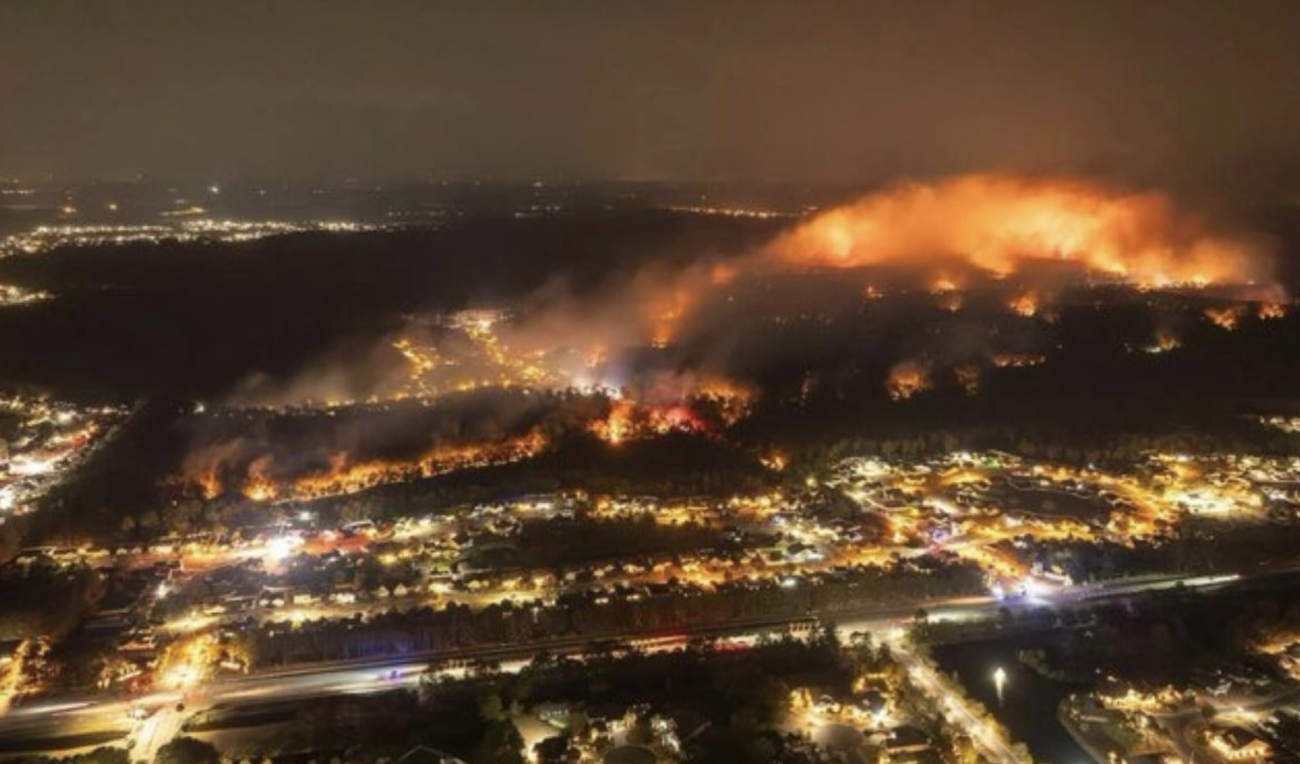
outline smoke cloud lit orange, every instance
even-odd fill
[[[1079,180],[1035,180],[1003,175],[969,175],[927,183],[906,183],[821,214],[774,242],[769,253],[775,262],[807,267],[934,266],[966,267],[1000,276],[1012,275],[1034,260],[1076,263],[1086,272],[1149,288],[1218,285],[1271,285],[1271,261],[1259,242],[1215,235],[1198,219],[1176,213],[1169,198],[1157,192],[1119,193]]]

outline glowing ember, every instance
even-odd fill
[[[992,358],[994,366],[1001,368],[1019,368],[1036,366],[1046,362],[1046,355],[1035,353],[995,353]]]
[[[959,385],[967,395],[974,395],[978,393],[981,381],[981,371],[979,366],[972,363],[958,365],[953,369],[954,375]]]

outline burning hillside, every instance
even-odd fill
[[[1197,287],[1216,285],[1272,288],[1272,261],[1260,240],[1216,234],[1196,217],[1177,213],[1170,198],[1155,192],[1119,193],[1079,180],[1035,180],[1003,175],[969,175],[928,183],[906,183],[819,215],[774,242],[769,253],[774,262],[803,267],[856,268],[894,265],[925,269],[947,269],[951,274],[981,272],[1006,278],[1037,262],[1062,262],[1077,266],[1084,274],[1146,288]]]
[[[556,434],[581,428],[604,411],[599,399],[516,394],[503,391],[485,391],[452,397],[433,407],[415,401],[331,409],[232,409],[193,418],[188,425],[193,431],[193,445],[178,474],[169,481],[173,486],[195,490],[207,499],[239,494],[254,500],[304,499],[359,491],[379,484],[399,482],[470,468],[517,461],[540,452]]]
[[[490,389],[448,396],[436,404],[412,400],[382,404],[362,404],[319,409],[228,409],[193,419],[194,444],[177,474],[167,481],[174,489],[194,491],[209,500],[224,496],[241,496],[254,501],[307,500],[362,491],[383,484],[397,483],[523,460],[545,451],[558,437],[586,431],[612,445],[680,431],[714,438],[745,415],[749,401],[744,391],[716,381],[691,388],[690,397],[666,398],[663,390],[634,399],[593,393]]]
[[[530,457],[562,432],[588,432],[613,445],[676,431],[721,438],[768,395],[803,400],[820,385],[840,388],[860,375],[875,374],[871,387],[896,402],[950,386],[969,396],[984,394],[993,374],[1010,374],[1048,361],[1061,305],[1072,294],[1102,284],[1137,294],[1151,290],[1212,294],[1215,305],[1203,315],[1229,329],[1251,311],[1263,320],[1285,316],[1284,294],[1272,278],[1270,253],[1256,238],[1220,234],[1157,192],[1124,193],[1079,180],[1038,180],[996,175],[974,175],[893,187],[811,217],[757,249],[727,257],[710,252],[652,260],[578,289],[558,279],[506,309],[480,309],[420,316],[352,360],[332,358],[265,394],[266,386],[245,387],[239,400],[363,408],[403,400],[417,409],[439,409],[442,401],[478,394],[517,401],[509,411],[488,403],[469,419],[462,412],[424,430],[419,416],[397,428],[347,428],[323,438],[264,438],[244,432],[199,444],[182,472],[208,496],[237,491],[256,499],[310,498]],[[357,367],[375,383],[341,397],[320,395]],[[1150,345],[1148,328],[1137,346]],[[1177,345],[1161,339],[1161,351]]]

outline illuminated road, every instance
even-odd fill
[[[1300,692],[1296,687],[1288,687],[1265,698],[1238,695],[1222,697],[1201,693],[1190,707],[1176,712],[1150,714],[1173,742],[1178,753],[1185,761],[1192,762],[1208,758],[1203,754],[1198,756],[1202,747],[1190,733],[1192,725],[1205,719],[1203,709],[1208,706],[1214,709],[1216,722],[1220,724],[1230,724],[1249,729],[1257,727],[1261,718],[1278,709],[1293,706]]]
[[[540,643],[303,666],[202,683],[186,691],[161,692],[134,698],[123,695],[57,698],[19,706],[0,716],[0,751],[20,740],[51,740],[116,731],[132,745],[133,758],[148,762],[159,747],[172,738],[190,715],[219,706],[226,709],[242,704],[301,700],[337,694],[363,695],[415,687],[432,662],[451,659],[498,661],[504,670],[517,670],[538,654],[581,655],[595,643],[612,639],[630,640],[654,635],[607,635],[563,638]],[[869,631],[889,638],[898,625],[909,620],[918,607],[925,607],[932,620],[985,620],[996,618],[1003,607],[1017,611],[1086,604],[1109,599],[1162,592],[1178,587],[1207,590],[1244,580],[1236,575],[1203,576],[1159,576],[1060,590],[1038,599],[1026,598],[1006,602],[985,596],[885,607],[873,606],[854,613],[829,613],[843,637],[855,631]],[[897,653],[923,690],[942,700],[940,707],[965,729],[980,730],[979,722],[962,705],[954,703],[929,669],[904,649]],[[759,624],[740,624],[694,631],[663,640],[658,649],[682,648],[695,636],[743,637],[793,622],[778,621]],[[971,735],[980,745],[987,745],[998,764],[1023,764],[1006,745],[984,733]],[[1260,572],[1255,578],[1294,572],[1295,567]],[[131,720],[133,708],[148,713],[145,719]]]
[[[906,671],[911,680],[941,712],[948,723],[963,731],[972,741],[986,759],[996,764],[1032,764],[1032,760],[1020,756],[1004,739],[985,724],[972,712],[966,700],[948,689],[933,667],[910,651],[902,639],[890,639],[888,643],[892,655]]]

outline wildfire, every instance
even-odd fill
[[[943,310],[954,313],[959,311],[963,307],[964,301],[962,293],[954,291],[943,293],[938,295],[938,306]]]
[[[930,380],[928,367],[920,362],[908,360],[896,364],[890,369],[886,385],[887,392],[892,400],[897,401],[906,400],[921,392],[929,389],[932,385]]]
[[[223,490],[223,486],[214,466],[214,468],[195,474],[191,479],[194,485],[198,488],[205,499],[212,500],[220,496]]]
[[[1036,315],[1039,309],[1039,298],[1035,292],[1030,291],[1012,298],[1008,303],[1008,308],[1013,312],[1023,317],[1032,317]]]
[[[590,432],[611,445],[617,446],[629,441],[642,439],[656,435],[663,435],[673,432],[706,432],[710,429],[689,406],[684,405],[659,406],[638,404],[628,399],[612,401],[610,412],[605,418],[595,420],[588,427]]]
[[[242,493],[251,500],[262,502],[275,500],[279,494],[279,490],[270,477],[270,472],[273,460],[270,455],[263,455],[252,462],[249,467],[247,479],[242,489]]]
[[[760,457],[760,462],[767,468],[775,472],[783,472],[788,464],[788,457],[783,453],[779,451],[772,451]]]
[[[601,420],[597,420],[590,425],[590,430],[601,439],[612,445],[621,445],[628,437],[629,433],[632,429],[632,417],[635,412],[635,407],[630,401],[620,400],[613,402],[609,416]]]
[[[1234,331],[1245,314],[1245,307],[1240,305],[1234,305],[1226,307],[1205,309],[1204,314],[1212,323],[1227,331]]]
[[[992,358],[994,366],[1001,368],[1022,368],[1040,365],[1046,361],[1046,356],[1038,353],[995,353]]]
[[[1284,318],[1289,310],[1285,304],[1272,302],[1262,302],[1257,306],[1256,315],[1262,320],[1272,320]]]
[[[1149,353],[1157,354],[1171,351],[1178,348],[1181,343],[1175,334],[1167,330],[1161,330],[1156,333],[1155,343],[1146,349]]]
[[[496,442],[437,447],[410,461],[372,460],[350,464],[346,454],[337,454],[327,471],[302,477],[292,482],[286,492],[294,499],[308,499],[359,492],[383,484],[432,477],[464,469],[504,464],[535,456],[548,446],[548,438],[538,430],[524,435]]]
[[[980,388],[982,371],[979,366],[973,363],[958,365],[953,369],[954,375],[959,385],[967,395],[973,395],[977,394]]]
[[[927,183],[906,183],[823,213],[775,242],[769,253],[778,261],[804,266],[855,268],[883,265],[929,265],[974,269],[1003,277],[1036,260],[1074,263],[1086,272],[1149,288],[1272,282],[1268,259],[1254,242],[1213,235],[1196,219],[1176,214],[1168,197],[1158,193],[1118,193],[1080,180],[1036,180],[1003,175],[968,175]]]
[[[694,302],[692,291],[684,287],[678,287],[671,290],[652,306],[654,314],[651,345],[657,348],[664,348],[673,341],[677,334],[678,324]],[[724,283],[713,280],[713,284]]]
[[[955,281],[946,275],[941,275],[932,282],[930,289],[931,293],[937,295],[941,295],[957,291],[959,287]]]
[[[245,485],[243,492],[244,496],[252,501],[263,502],[274,501],[279,495],[279,490],[275,485],[265,481],[251,481]]]
[[[699,402],[711,404],[722,424],[729,427],[737,423],[749,415],[755,396],[754,391],[748,387],[721,377],[706,377],[698,385],[692,397]]]
[[[340,452],[331,457],[327,468],[305,474],[281,467],[270,453],[259,456],[240,469],[239,441],[232,441],[193,457],[189,472],[174,479],[176,484],[196,486],[207,500],[212,500],[232,490],[252,501],[305,500],[359,492],[379,485],[435,476],[463,469],[491,466],[521,460],[538,454],[549,445],[549,440],[539,429],[526,434],[497,441],[437,446],[410,459],[400,460],[375,459],[356,461],[347,452]]]

